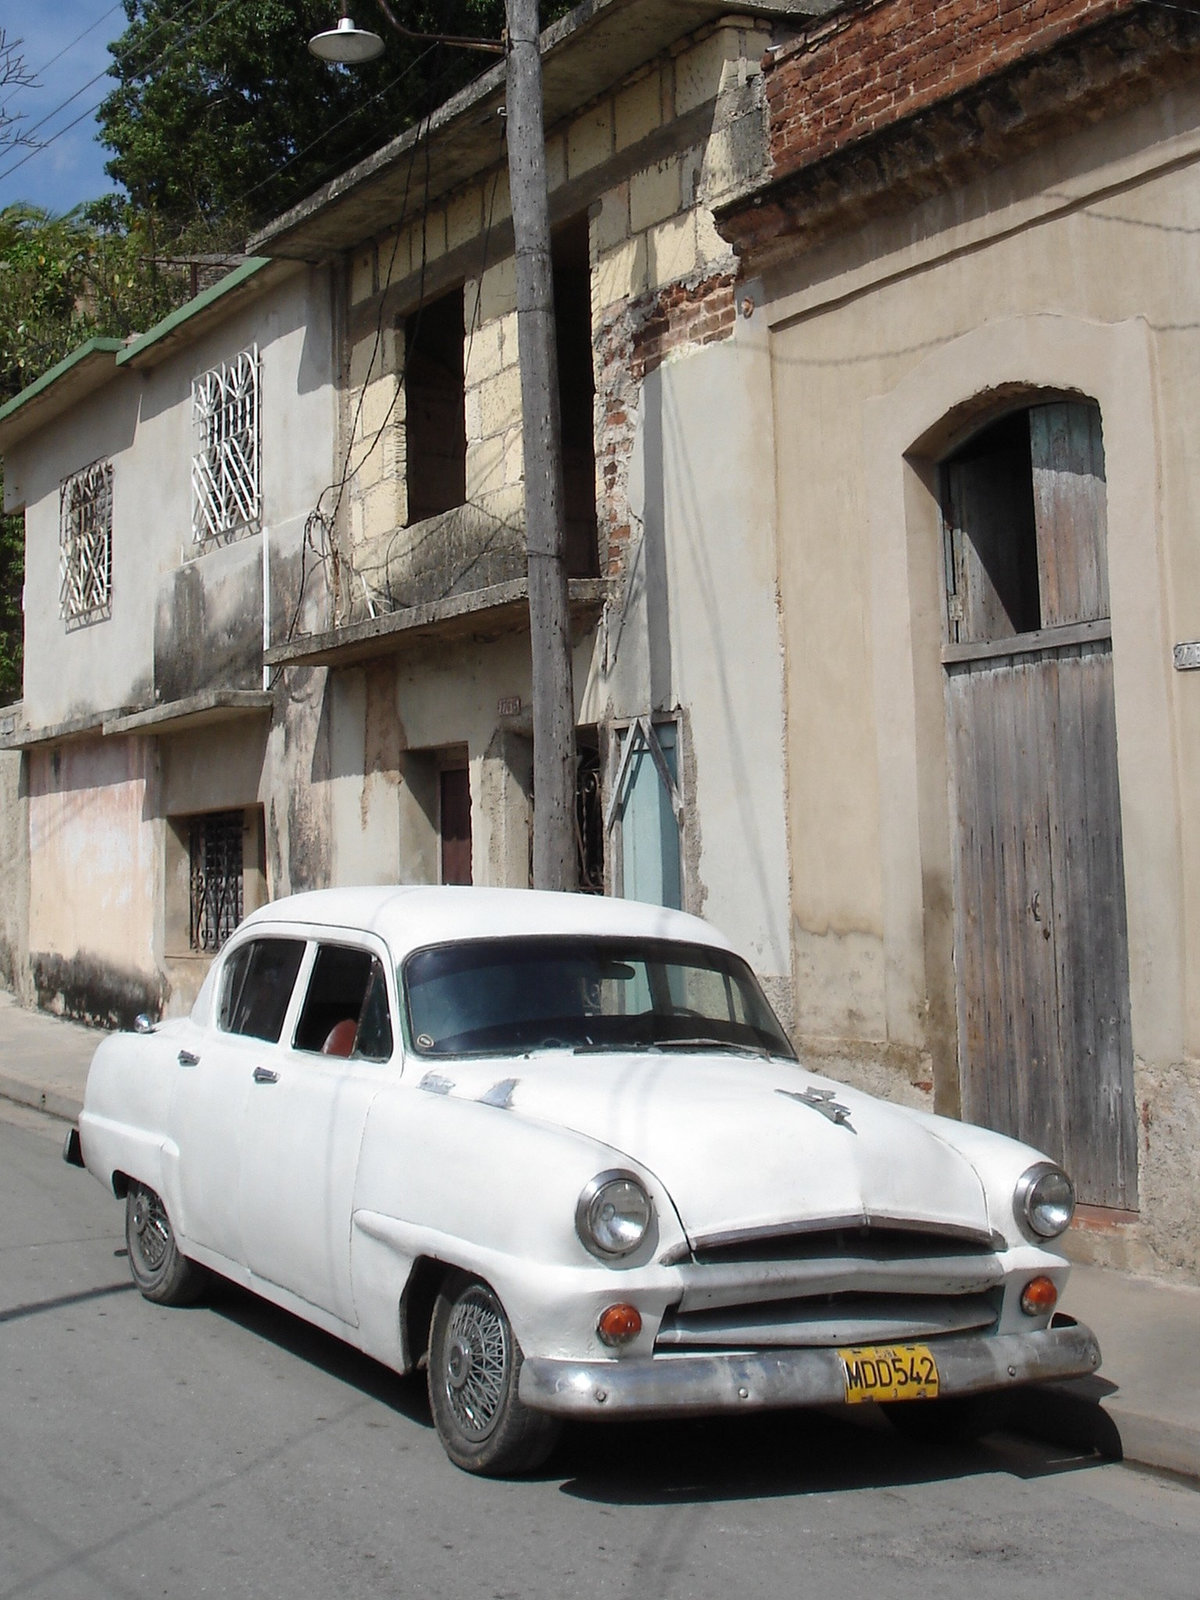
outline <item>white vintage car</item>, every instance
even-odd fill
[[[248,917],[215,962],[190,1016],[108,1038],[98,1048],[67,1154],[125,1199],[130,1268],[141,1293],[167,1305],[193,1299],[212,1270],[340,1337],[400,1372],[426,1366],[433,1419],[450,1459],[472,1472],[508,1473],[542,1462],[563,1419],[643,1418],[877,1400],[904,1417],[959,1420],[973,1396],[1094,1371],[1100,1356],[1091,1332],[1054,1310],[1069,1269],[1053,1242],[1070,1224],[1074,1197],[1066,1174],[1029,1148],[982,1129],[891,1105],[813,1074],[797,1059],[748,966],[710,926],[683,914],[619,900],[471,888],[367,888],[311,892],[272,904]]]

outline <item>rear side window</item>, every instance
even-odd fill
[[[266,938],[251,941],[239,947],[226,962],[219,1013],[219,1026],[223,1031],[278,1042],[305,947],[303,940]]]

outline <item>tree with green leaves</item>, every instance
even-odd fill
[[[127,190],[135,207],[154,211],[160,227],[185,237],[193,248],[227,248],[255,226],[278,214],[392,138],[497,59],[455,46],[405,38],[390,29],[369,0],[359,0],[360,22],[385,33],[388,48],[380,59],[353,69],[333,67],[307,52],[308,37],[335,26],[339,9],[334,0],[239,0],[234,6],[206,0],[123,0],[129,26],[111,47],[118,86],[103,102],[98,113],[103,142],[115,153],[106,170]],[[394,9],[403,26],[421,33],[502,37],[504,0],[395,0]],[[544,21],[568,8],[557,4],[543,7]]]

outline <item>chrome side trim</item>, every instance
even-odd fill
[[[587,1361],[526,1357],[519,1381],[520,1399],[534,1409],[579,1419],[644,1418],[710,1414],[743,1409],[773,1409],[842,1403],[845,1398],[845,1372],[835,1348],[821,1348]],[[1094,1335],[1080,1323],[1018,1335],[959,1334],[929,1342],[937,1361],[942,1396],[976,1393],[1090,1375],[1100,1366],[1100,1351]]]

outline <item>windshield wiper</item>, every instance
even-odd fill
[[[673,1050],[718,1050],[766,1059],[770,1054],[763,1046],[703,1036],[685,1038],[673,1037],[655,1041],[654,1048],[664,1051]]]

